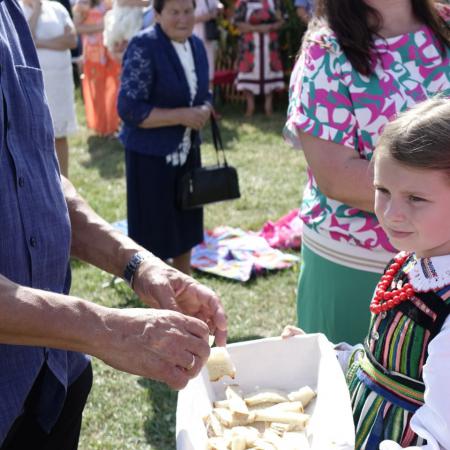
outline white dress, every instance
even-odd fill
[[[187,39],[183,44],[172,40],[171,42],[178,56],[188,83],[190,95],[190,105],[191,107],[198,89],[198,82],[195,68],[195,64],[191,47],[189,42]],[[186,162],[191,146],[191,128],[186,128],[184,133],[183,138],[176,151],[166,156],[166,163],[174,166],[182,165]]]
[[[215,61],[216,42],[207,40],[205,35],[204,26],[204,22],[199,22],[194,25],[193,33],[199,37],[204,44],[206,50],[208,62],[209,70],[209,80],[212,81],[214,77]],[[196,0],[195,16],[199,16],[207,13],[211,10],[218,8],[219,0]]]
[[[45,49],[39,48],[37,52],[40,64],[43,72],[44,84],[49,106],[53,121],[54,132],[56,138],[64,137],[75,132],[77,128],[74,97],[74,85],[70,50],[57,50]],[[41,12],[36,27],[36,35],[37,39],[50,39],[63,35],[66,26],[74,27],[71,19],[66,9],[59,3],[55,1],[43,0]],[[31,8],[26,5],[21,3],[27,21],[32,13]]]

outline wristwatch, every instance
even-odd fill
[[[135,253],[129,261],[125,268],[123,275],[124,279],[131,288],[133,288],[133,282],[136,271],[142,262],[147,259],[150,255],[150,253],[145,251],[140,251]]]

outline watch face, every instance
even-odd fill
[[[128,283],[131,287],[132,283],[133,277],[137,269],[141,263],[142,262],[148,257],[148,253],[139,252],[132,256],[125,269],[123,277]]]

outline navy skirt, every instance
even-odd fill
[[[131,238],[160,258],[165,260],[184,254],[203,241],[203,208],[184,211],[177,208],[176,203],[176,181],[191,168],[201,166],[199,152],[190,151],[186,163],[181,166],[173,166],[167,163],[165,157],[146,155],[127,149],[125,153],[127,189],[128,234]]]

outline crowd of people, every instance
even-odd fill
[[[227,316],[217,295],[191,277],[190,250],[203,239],[203,209],[182,210],[176,200],[177,179],[200,164],[200,132],[214,112],[213,96],[216,20],[224,6],[217,0],[113,0],[77,0],[73,5],[47,0],[3,0],[0,10],[1,81],[0,228],[0,449],[77,449],[84,406],[93,381],[89,353],[116,369],[165,382],[177,390],[198,374],[209,354],[208,335],[215,335],[217,345],[226,345]],[[347,376],[355,423],[357,449],[395,450],[399,448],[450,449],[450,392],[445,383],[450,363],[450,227],[450,6],[434,0],[298,0],[292,6],[307,29],[290,77],[288,110],[284,138],[304,153],[309,170],[300,212],[304,224],[297,301],[298,328],[289,327],[284,335],[322,331],[334,344]],[[71,52],[81,45],[83,57],[81,83],[87,126],[100,136],[120,138],[125,150],[129,236],[123,235],[96,214],[68,180],[69,159],[68,136],[77,130]],[[236,86],[245,96],[247,117],[255,113],[255,95],[263,95],[265,115],[273,113],[273,92],[286,89],[278,37],[284,21],[283,6],[275,0],[236,0],[233,20],[240,33]],[[70,256],[74,256],[124,279],[148,308],[107,308],[70,295]],[[126,13],[136,29],[130,39],[117,32]]]

